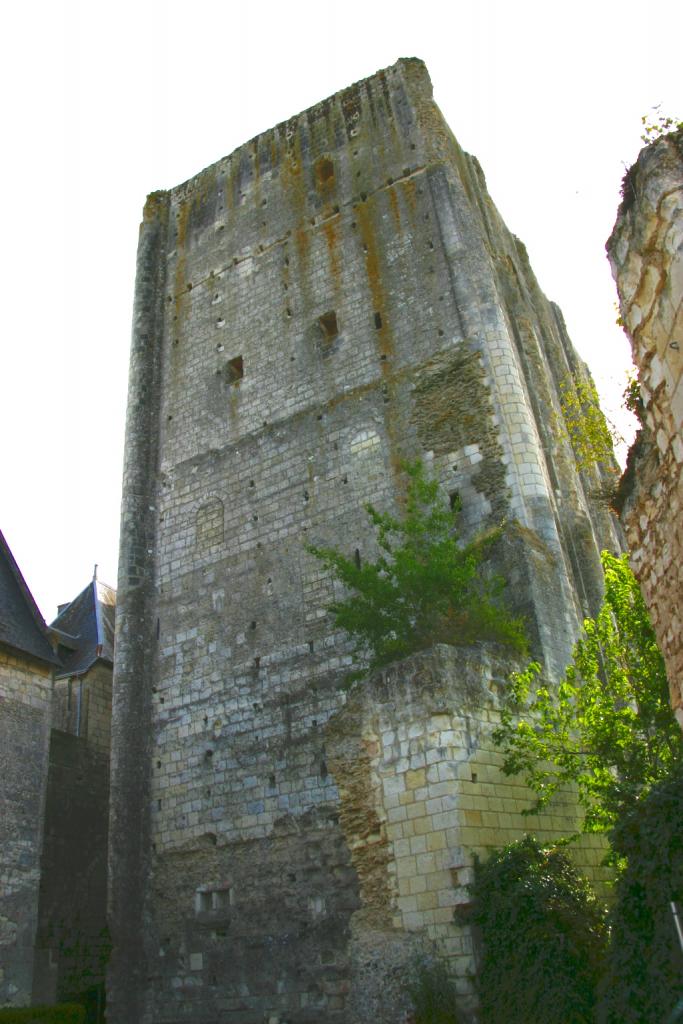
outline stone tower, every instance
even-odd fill
[[[123,1022],[343,1022],[385,1017],[365,998],[371,942],[383,949],[377,970],[401,975],[399,945],[408,931],[446,940],[453,907],[435,908],[428,900],[448,901],[447,832],[443,830],[423,866],[395,866],[408,848],[395,846],[389,803],[372,802],[374,768],[354,775],[362,714],[341,728],[348,646],[325,615],[334,584],[305,549],[306,541],[338,545],[362,557],[372,551],[364,503],[394,507],[404,491],[400,460],[420,456],[462,502],[465,530],[507,521],[497,558],[551,676],[563,670],[583,614],[595,609],[600,589],[599,548],[619,546],[609,515],[589,498],[602,483],[594,470],[582,475],[556,427],[560,384],[586,374],[567,337],[561,314],[540,292],[521,244],[507,231],[490,199],[477,161],[461,151],[437,109],[425,65],[408,58],[255,138],[187,183],[147,201],[140,236],[130,378],[114,688],[110,906],[114,946],[109,993],[109,1020]],[[399,883],[408,870],[431,872],[436,889],[421,903]],[[455,735],[436,696],[426,713],[443,752]],[[445,648],[424,675],[470,671]],[[356,763],[368,767],[380,747],[369,739]],[[399,728],[416,737],[422,726],[404,720]],[[419,796],[420,761],[408,783]],[[361,794],[355,814],[347,795]]]

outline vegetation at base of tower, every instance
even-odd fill
[[[507,775],[521,774],[538,799],[532,811],[545,807],[558,789],[574,783],[585,812],[583,831],[611,831],[626,813],[636,809],[652,786],[683,762],[683,737],[671,709],[665,668],[638,584],[629,567],[626,554],[619,558],[603,551],[602,560],[605,582],[604,602],[596,619],[585,619],[583,633],[573,649],[573,660],[558,688],[539,683],[541,668],[532,662],[526,671],[512,676],[511,702],[502,710],[500,727],[492,734],[505,753],[503,770]]]
[[[39,1006],[27,1008],[10,1008],[0,1009],[0,1024],[84,1024],[86,1011],[83,1006],[65,1003],[52,1006]]]
[[[451,509],[440,495],[438,481],[428,479],[420,461],[402,466],[409,479],[402,518],[379,512],[371,505],[366,506],[381,554],[376,561],[361,563],[333,548],[307,547],[351,592],[347,598],[328,607],[336,623],[354,638],[356,659],[371,671],[438,643],[467,645],[480,641],[498,642],[523,654],[527,644],[523,622],[509,613],[503,599],[504,581],[485,567],[485,559],[501,530],[492,530],[465,544],[460,543],[456,526],[458,509]]]
[[[482,1024],[593,1024],[597,989],[607,946],[606,912],[587,883],[577,872],[559,848],[544,849],[534,837],[527,836],[476,865],[474,882],[470,888],[472,902],[466,916],[476,927],[481,947],[478,980]]]
[[[683,958],[670,905],[673,900],[683,918],[683,766],[679,765],[668,777],[654,786],[637,807],[623,815],[612,833],[612,842],[627,866],[618,878],[615,888],[615,904],[610,914],[611,938],[601,1001],[600,1024],[640,1024],[644,1021],[666,1022],[678,1002],[683,999]]]
[[[598,464],[609,472],[617,472],[614,454],[614,443],[622,440],[616,428],[610,425],[600,407],[598,392],[592,380],[586,380],[567,378],[560,385],[560,396],[562,417],[556,417],[556,427],[558,434],[570,442],[579,469],[585,469]]]
[[[455,983],[443,961],[436,960],[419,962],[415,967],[406,988],[414,1009],[412,1020],[415,1024],[459,1024],[463,1019],[456,1008],[457,994]]]

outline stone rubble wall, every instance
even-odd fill
[[[25,1006],[30,1004],[33,990],[34,946],[38,917],[41,854],[48,768],[52,671],[28,657],[0,650],[0,773],[3,779],[2,802],[0,809],[0,1005]]]
[[[673,708],[683,728],[683,131],[678,130],[645,147],[624,180],[624,197],[607,250],[619,293],[621,317],[632,344],[633,358],[637,366],[644,409],[644,424],[635,448],[630,453],[628,471],[622,484],[623,518],[632,565],[642,589],[666,664]]]

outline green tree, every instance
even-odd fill
[[[523,622],[506,611],[503,599],[503,578],[486,570],[483,562],[501,530],[490,531],[463,545],[459,540],[456,525],[457,511],[440,498],[438,481],[428,479],[420,461],[403,466],[409,478],[403,515],[401,519],[367,505],[368,515],[377,535],[380,557],[362,564],[335,549],[311,546],[307,548],[350,590],[350,596],[329,606],[336,624],[348,632],[355,641],[355,657],[371,671],[436,643],[466,645],[483,640],[503,643],[522,653],[527,648]]]
[[[528,836],[494,853],[486,862],[477,864],[474,883],[470,888],[472,903],[467,916],[477,927],[481,948],[478,979],[482,1024],[593,1024],[596,990],[607,944],[605,912],[585,879],[580,876],[561,849],[544,849],[534,837]]]
[[[602,559],[605,581],[604,601],[597,618],[585,620],[583,634],[574,647],[573,660],[558,688],[542,683],[540,667],[536,662],[512,678],[512,702],[502,712],[501,727],[494,732],[494,740],[505,749],[504,773],[521,774],[538,799],[533,811],[545,806],[559,788],[575,783],[585,812],[583,831],[610,831],[623,814],[633,808],[654,783],[666,777],[675,765],[683,762],[683,741],[670,707],[666,671],[640,590],[625,555],[619,558],[603,551]]]

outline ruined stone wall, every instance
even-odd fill
[[[103,1002],[105,969],[110,947],[107,924],[107,878],[112,668],[99,659],[83,675],[54,680],[52,696],[52,725],[50,736],[43,843],[40,867],[41,881],[35,949],[33,1003],[46,1004],[75,998],[95,1008]]]
[[[51,690],[51,672],[49,668],[24,656],[0,648],[0,772],[3,781],[0,814],[0,1005],[30,1005],[33,986],[33,951],[37,925],[44,809],[47,780]]]
[[[223,1013],[238,1024],[266,1019],[347,1024],[360,986],[350,942],[354,917],[374,885],[359,874],[341,811],[339,785],[329,766],[325,725],[345,702],[340,687],[350,662],[348,643],[325,614],[336,584],[306,550],[306,542],[339,545],[363,558],[374,553],[364,503],[395,509],[405,490],[400,460],[422,456],[450,494],[460,494],[466,531],[509,522],[497,558],[551,677],[563,670],[583,615],[596,609],[600,586],[599,547],[620,545],[610,519],[590,498],[601,479],[578,472],[571,451],[552,424],[560,414],[559,383],[584,371],[566,335],[560,314],[541,294],[521,246],[500,221],[476,161],[462,153],[432,101],[430,80],[421,61],[405,60],[260,136],[180,187],[149,197],[140,239],[124,481],[113,726],[111,909],[114,945],[108,1011],[112,1022],[212,1022]],[[398,946],[406,924],[392,924]]]
[[[623,201],[607,248],[620,299],[621,316],[629,336],[640,382],[644,422],[622,484],[623,518],[634,571],[640,583],[667,667],[673,708],[683,728],[683,131],[677,131],[646,147],[625,178]]]
[[[535,797],[517,778],[502,774],[503,756],[490,737],[499,720],[499,707],[512,666],[496,647],[459,648],[438,646],[383,671],[355,686],[345,706],[330,719],[325,729],[330,769],[338,786],[341,824],[359,880],[361,905],[351,917],[352,996],[348,1007],[352,1021],[397,1022],[406,1003],[405,981],[417,954],[436,950],[451,963],[465,1006],[473,994],[472,978],[476,968],[470,926],[459,923],[454,911],[467,902],[475,855],[482,857],[532,831],[545,843],[576,833],[580,826],[575,793],[560,794],[547,811],[531,820],[521,813],[534,805]],[[570,849],[577,866],[600,888],[609,877],[601,862],[606,851],[603,837],[585,836]]]
[[[65,1000],[91,992],[96,999],[95,989],[103,984],[109,945],[106,917],[109,757],[86,739],[53,728],[50,740],[49,769],[41,866],[41,889],[36,944],[34,1002],[39,1004]]]

